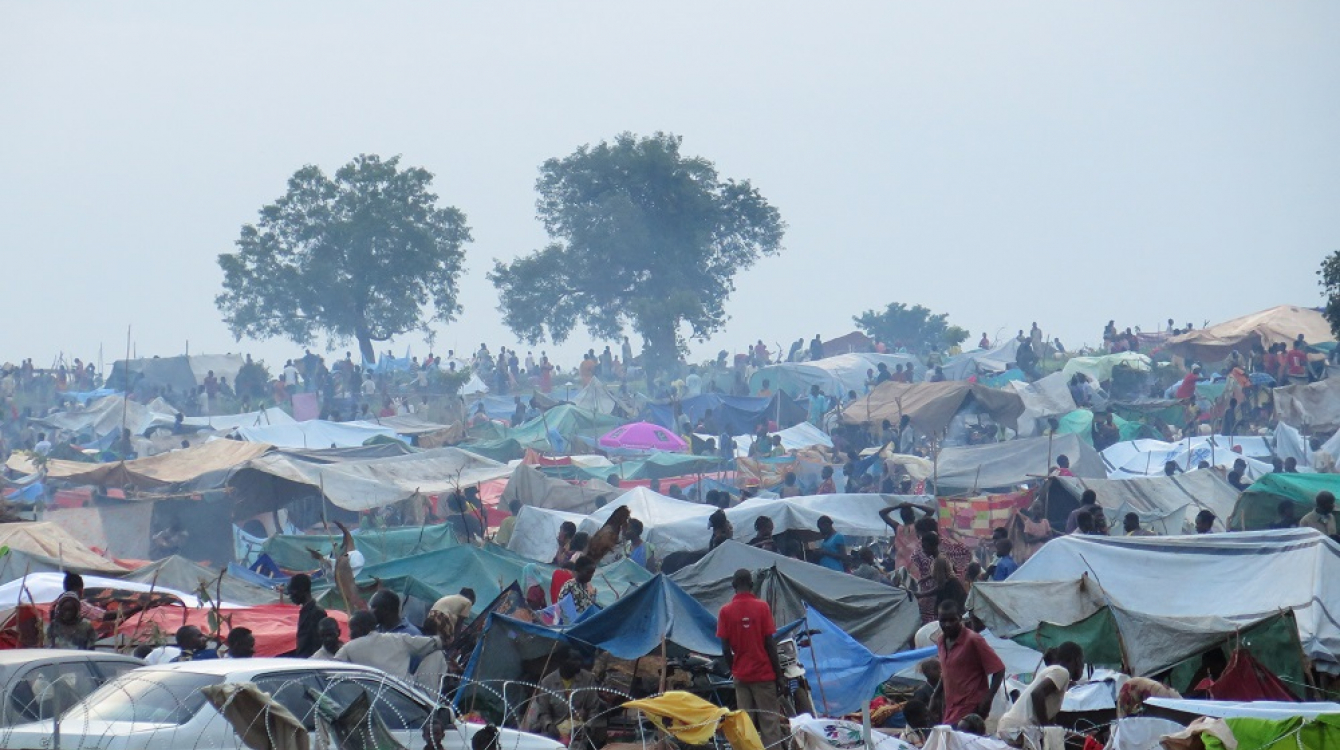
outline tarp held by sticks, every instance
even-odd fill
[[[1024,412],[1023,401],[1015,391],[994,389],[961,381],[902,383],[890,381],[876,386],[872,392],[843,409],[841,418],[845,424],[877,425],[886,420],[895,425],[899,423],[902,416],[907,416],[918,431],[927,434],[937,434],[947,427],[954,415],[967,406],[972,405],[989,414],[996,422],[1012,429],[1016,427],[1017,418]]]
[[[940,494],[959,494],[1008,488],[1046,476],[1059,455],[1066,455],[1070,462],[1070,469],[1076,476],[1099,479],[1108,477],[1101,455],[1075,435],[1051,437],[1037,437],[982,445],[944,448],[938,456],[937,478]]]

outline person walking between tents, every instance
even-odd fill
[[[777,748],[783,740],[780,722],[780,691],[782,676],[775,640],[775,623],[769,606],[753,594],[752,573],[746,569],[738,569],[731,580],[735,593],[733,600],[721,609],[718,620],[717,635],[721,640],[724,660],[730,668],[734,680],[738,708],[747,712],[757,725],[765,748]]]
[[[973,713],[984,718],[989,715],[992,702],[1002,683],[1005,667],[1000,658],[981,636],[963,625],[963,606],[956,600],[945,600],[938,609],[941,639],[938,645],[938,654],[942,667],[944,691],[944,708],[943,723],[953,726],[961,719]]]

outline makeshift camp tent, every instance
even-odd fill
[[[734,541],[727,541],[696,563],[669,576],[710,611],[717,612],[734,596],[730,580],[737,569],[748,569],[755,572],[756,587],[761,597],[768,602],[778,623],[791,622],[804,616],[806,604],[823,615],[873,653],[886,654],[897,652],[909,643],[921,623],[917,604],[909,592],[754,548]]]
[[[170,387],[180,393],[189,393],[203,383],[209,372],[213,371],[216,377],[235,383],[237,374],[247,361],[240,355],[220,355],[182,355],[170,357],[157,357],[115,361],[108,379],[109,387],[125,388],[127,370],[129,371],[131,386],[142,385],[161,387]]]
[[[58,524],[49,522],[17,522],[0,524],[0,549],[26,554],[32,560],[60,570],[107,575],[123,575],[127,569],[101,556],[80,542]],[[24,573],[20,569],[19,577]]]
[[[538,417],[515,427],[503,431],[503,439],[515,440],[523,450],[527,448],[540,451],[574,453],[580,451],[577,446],[594,445],[599,436],[624,423],[622,419],[607,414],[586,410],[570,404],[561,404],[544,412]],[[566,450],[558,451],[551,440],[551,434],[561,439]]]
[[[1008,338],[993,348],[968,351],[951,358],[940,368],[948,380],[965,380],[972,376],[980,376],[1005,372],[1014,365],[1019,342],[1014,338]]]
[[[794,399],[773,386],[774,393],[767,397],[731,396],[715,393],[703,394],[682,399],[677,402],[653,402],[645,405],[641,418],[671,429],[680,429],[676,423],[676,406],[690,424],[697,424],[710,410],[717,427],[732,434],[752,434],[758,425],[770,422],[780,425],[793,425],[806,419],[806,411]],[[719,437],[719,432],[711,437]]]
[[[34,420],[38,424],[68,432],[74,435],[90,435],[96,438],[119,435],[123,428],[131,430],[132,435],[142,435],[155,428],[172,428],[175,414],[154,412],[144,405],[134,401],[128,401],[121,394],[113,394],[89,402],[84,408],[72,411],[59,412]]]
[[[627,459],[611,465],[587,466],[576,466],[579,475],[594,479],[603,480],[614,474],[621,480],[638,480],[661,479],[728,470],[733,469],[733,461],[712,456],[668,453],[657,453],[639,458]]]
[[[202,443],[188,448],[130,461],[95,464],[68,461],[50,460],[45,467],[48,480],[62,480],[71,484],[90,484],[105,487],[120,487],[133,486],[139,489],[149,489],[195,483],[207,475],[216,474],[219,480],[230,470],[271,451],[270,445],[229,440],[215,440]],[[12,469],[26,474],[38,471],[27,455],[13,454],[7,466]]]
[[[380,581],[381,585],[430,605],[440,597],[456,593],[463,587],[473,588],[477,594],[476,609],[485,606],[513,582],[521,584],[524,591],[527,574],[541,578],[546,589],[555,567],[539,564],[494,545],[481,548],[470,545],[460,545],[364,567],[356,580],[361,586]],[[597,590],[597,602],[603,606],[611,604],[635,585],[651,579],[652,575],[635,563],[623,560],[601,568],[592,582]],[[339,591],[327,587],[319,596],[323,606],[342,606]]]
[[[833,716],[859,713],[882,683],[899,672],[935,655],[934,649],[921,649],[888,655],[876,655],[815,609],[807,606],[798,628],[816,632],[809,635],[811,646],[797,649],[800,663],[805,669],[811,697],[820,715]]]
[[[1296,519],[1314,509],[1316,495],[1324,490],[1335,494],[1340,493],[1340,474],[1267,473],[1250,485],[1237,500],[1231,515],[1230,527],[1234,529],[1256,530],[1269,528],[1277,519],[1277,510],[1280,503],[1287,500],[1293,503]]]
[[[971,408],[990,415],[994,421],[1012,429],[1016,427],[1016,420],[1024,411],[1022,399],[1013,390],[1000,390],[960,381],[904,383],[889,381],[877,386],[866,396],[843,408],[841,418],[844,423],[859,425],[877,425],[886,420],[896,425],[904,415],[909,417],[914,427],[923,434],[938,434],[947,428],[954,416],[964,409]]]
[[[904,354],[850,353],[802,363],[784,363],[765,366],[756,370],[750,378],[750,391],[758,394],[764,380],[768,380],[773,391],[779,390],[802,397],[807,397],[812,386],[817,385],[826,395],[845,394],[849,391],[864,392],[869,370],[874,370],[883,362],[891,372],[899,365],[914,365],[919,373],[925,370],[916,357]]]
[[[144,583],[159,588],[167,588],[194,593],[203,587],[211,600],[246,605],[281,604],[281,594],[273,588],[265,588],[223,572],[216,571],[176,555],[164,558],[126,574],[122,580]]]
[[[1208,510],[1216,514],[1215,530],[1225,531],[1239,494],[1221,475],[1212,471],[1195,471],[1190,473],[1134,479],[1084,479],[1073,477],[1051,477],[1043,489],[1047,515],[1054,528],[1064,529],[1069,513],[1079,506],[1080,497],[1086,489],[1093,489],[1114,533],[1120,533],[1125,513],[1136,512],[1144,526],[1167,536],[1194,532],[1194,519],[1199,510]]]
[[[393,560],[453,547],[458,543],[453,525],[449,523],[422,526],[381,529],[355,530],[353,535],[357,549],[364,557],[364,565],[376,565]],[[275,535],[265,540],[262,550],[281,568],[297,571],[312,570],[317,566],[308,550],[314,550],[328,557],[342,545],[342,535],[309,534],[305,535]]]
[[[1088,409],[1076,409],[1060,417],[1056,434],[1061,435],[1076,435],[1087,444],[1093,445],[1093,425],[1095,418],[1094,412]],[[1151,435],[1155,432],[1149,427],[1140,422],[1130,421],[1113,414],[1113,423],[1117,427],[1121,440],[1134,440],[1146,435]]]
[[[1087,478],[1105,478],[1107,474],[1100,455],[1075,435],[1028,438],[999,443],[945,448],[939,454],[934,473],[939,495],[979,494],[983,492],[1005,490],[1025,482],[1034,481],[1046,476],[1060,455],[1066,455],[1070,462],[1070,470],[1077,476]]]
[[[365,423],[346,423],[321,420],[262,426],[246,426],[238,428],[237,433],[243,440],[288,448],[304,448],[309,449],[359,446],[376,437],[397,438],[398,434],[392,427]]]
[[[1327,432],[1340,429],[1340,378],[1330,377],[1313,383],[1284,386],[1273,390],[1276,417],[1281,422],[1299,429],[1306,429],[1310,432]]]
[[[1193,470],[1202,461],[1208,461],[1215,468],[1230,469],[1239,457],[1247,461],[1249,477],[1254,478],[1270,472],[1271,448],[1262,437],[1233,437],[1216,435],[1194,437],[1174,443],[1148,439],[1124,440],[1105,449],[1101,455],[1109,477],[1115,479],[1157,476],[1163,474],[1166,462],[1174,461],[1182,471]]]
[[[317,464],[282,453],[264,456],[241,465],[228,477],[228,484],[245,496],[245,510],[251,513],[282,507],[297,497],[318,490],[335,506],[354,512],[386,506],[416,496],[425,496],[449,492],[489,480],[508,476],[512,470],[505,465],[457,448],[439,448],[418,453],[384,458]]]
[[[1245,358],[1253,346],[1259,344],[1267,348],[1276,343],[1291,344],[1300,333],[1309,344],[1335,341],[1330,325],[1319,311],[1310,308],[1283,305],[1173,337],[1166,343],[1169,351],[1188,360],[1215,362],[1226,360],[1236,350]]]
[[[595,499],[602,497],[616,498],[622,491],[594,479],[598,486],[575,484],[547,476],[535,467],[520,463],[513,471],[500,499],[500,505],[505,506],[516,500],[525,506],[572,512],[589,512],[595,509]]]
[[[1098,384],[1112,379],[1114,370],[1124,368],[1138,372],[1149,372],[1152,368],[1152,361],[1148,356],[1135,352],[1123,352],[1113,354],[1085,357],[1074,357],[1067,360],[1060,373],[1068,380],[1076,374],[1084,374]]]
[[[1007,383],[1005,387],[1017,393],[1024,406],[1024,410],[1016,421],[1018,435],[1024,437],[1036,435],[1041,431],[1040,423],[1048,417],[1064,415],[1074,410],[1076,406],[1067,384],[1069,378],[1058,372],[1046,376],[1034,382],[1014,381]]]
[[[660,648],[663,641],[668,645],[672,644],[680,650],[705,655],[720,655],[722,643],[716,635],[716,617],[676,584],[662,575],[657,575],[591,617],[583,619],[565,632],[569,639],[598,648],[622,659],[636,659],[651,654]]]
[[[558,550],[557,535],[562,524],[569,521],[578,526],[586,519],[585,515],[532,506],[523,506],[517,517],[507,548],[519,555],[535,561],[546,562],[553,560]]]
[[[1309,528],[1169,537],[1126,537],[1062,536],[1045,544],[1004,583],[975,585],[969,604],[997,635],[1012,637],[1047,622],[1068,624],[1081,621],[1105,605],[1152,618],[1222,618],[1243,627],[1286,609],[1294,611],[1304,654],[1328,671],[1340,671],[1340,627],[1335,602],[1340,601],[1340,545]],[[984,600],[991,606],[977,611]]]

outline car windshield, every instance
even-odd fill
[[[205,698],[200,689],[223,681],[223,676],[194,673],[185,671],[149,670],[128,673],[105,685],[89,696],[82,704],[71,709],[66,715],[66,722],[86,711],[89,721],[134,722],[183,725],[205,704]]]

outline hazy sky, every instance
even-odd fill
[[[1153,329],[1163,320],[1218,321],[1278,304],[1318,304],[1315,268],[1340,241],[1340,3],[1216,2],[1026,3],[254,3],[0,3],[0,286],[7,315],[0,360],[68,356],[120,358],[130,324],[139,355],[248,350],[274,361],[293,351],[284,341],[234,343],[212,302],[222,280],[216,259],[302,164],[333,170],[360,152],[395,155],[435,173],[441,198],[466,212],[476,240],[468,249],[460,322],[440,329],[438,350],[512,344],[484,275],[495,258],[510,259],[545,242],[534,212],[534,183],[541,161],[624,131],[680,133],[685,152],[713,159],[723,176],[751,179],[789,223],[785,252],[740,276],[727,329],[694,354],[852,331],[851,315],[895,301],[924,304],[975,332],[1010,333],[1035,321],[1070,345],[1097,341],[1106,320]],[[565,346],[542,345],[565,365],[590,343],[583,331]],[[392,345],[426,353],[417,335]]]

